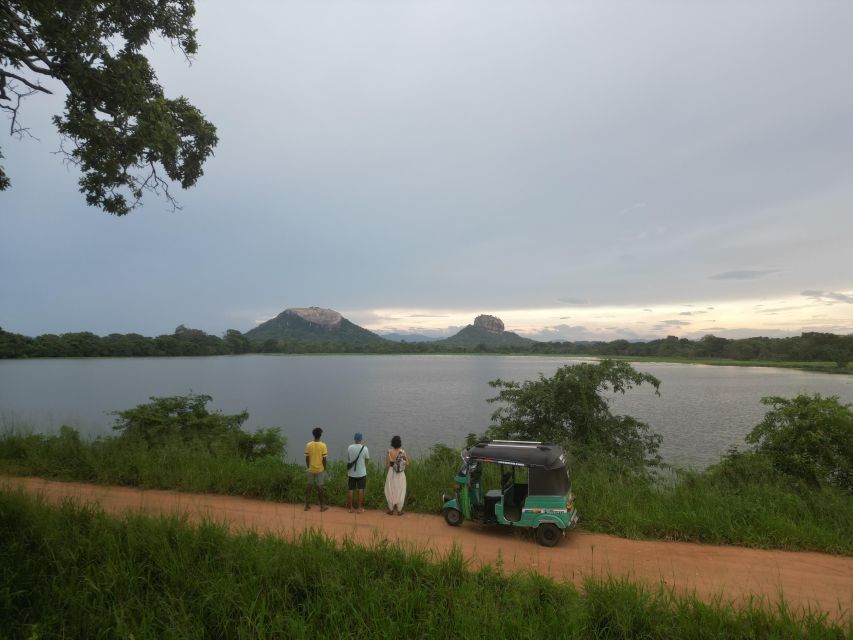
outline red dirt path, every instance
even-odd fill
[[[192,522],[207,519],[225,523],[238,530],[252,529],[291,538],[312,527],[338,540],[347,537],[365,543],[385,539],[442,554],[456,544],[475,565],[494,562],[500,558],[506,571],[531,569],[554,578],[579,584],[585,576],[611,575],[695,593],[706,601],[720,595],[725,603],[756,596],[773,605],[781,597],[795,610],[811,609],[825,612],[834,620],[849,620],[853,609],[853,558],[810,552],[795,552],[673,542],[635,540],[573,531],[555,548],[545,548],[536,544],[528,533],[505,527],[482,527],[468,523],[456,528],[448,527],[440,516],[408,513],[401,517],[390,516],[376,510],[354,515],[334,506],[322,514],[316,505],[306,513],[300,505],[260,501],[236,497],[58,482],[35,478],[0,477],[0,485],[19,487],[31,493],[40,493],[53,504],[67,498],[82,502],[97,502],[108,514],[135,511],[151,514],[185,513]]]

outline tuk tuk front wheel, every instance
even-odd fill
[[[443,512],[444,517],[448,525],[453,526],[460,526],[463,520],[463,516],[461,512],[456,509],[452,508],[446,508]]]
[[[541,523],[536,529],[536,537],[539,544],[548,547],[553,547],[557,545],[560,540],[561,532],[559,528],[554,523]]]

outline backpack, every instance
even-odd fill
[[[396,473],[400,473],[404,472],[406,468],[407,462],[401,449],[397,455],[392,467]]]

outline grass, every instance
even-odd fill
[[[759,473],[746,478],[713,472],[674,472],[657,482],[601,460],[574,466],[573,484],[583,529],[628,537],[689,541],[853,555],[853,495],[837,490],[816,490],[797,486],[773,474]],[[155,449],[119,438],[84,439],[67,426],[52,437],[8,429],[0,435],[0,474],[39,476],[60,480],[220,494],[296,503],[304,500],[304,468],[273,458],[248,460],[226,452],[175,442]],[[438,444],[426,458],[413,459],[407,469],[407,510],[439,514],[442,493],[450,490],[460,459],[457,451]],[[327,494],[330,503],[341,507],[346,505],[346,470],[343,462],[331,462]],[[383,469],[370,465],[364,505],[371,509],[385,509]]]
[[[294,543],[255,534],[230,535],[222,526],[208,523],[195,527],[173,517],[156,519],[135,515],[116,520],[89,506],[51,507],[19,492],[0,491],[0,638],[298,638],[331,637],[387,638],[734,638],[849,638],[853,628],[849,620],[837,623],[816,612],[794,613],[783,604],[749,602],[740,607],[720,600],[710,604],[663,589],[654,590],[623,580],[588,580],[580,589],[533,574],[507,576],[494,566],[472,571],[457,550],[444,558],[408,551],[380,540],[368,548],[345,542],[342,547],[314,532]]]
[[[693,471],[677,471],[658,481],[616,472],[606,466],[588,464],[576,469],[575,489],[578,495],[578,507],[589,530],[636,538],[648,538],[795,550],[809,550],[853,556],[853,496],[840,490],[809,489],[791,484],[789,480],[772,475],[755,478],[731,478],[712,469],[701,473]]]

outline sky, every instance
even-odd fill
[[[196,187],[177,193],[181,211],[152,195],[128,216],[117,218],[87,206],[76,185],[79,175],[55,153],[61,143],[49,120],[62,109],[62,95],[29,97],[21,117],[37,139],[0,137],[12,189],[0,193],[0,328],[27,335],[76,331],[163,334],[182,324],[219,335],[229,328],[245,331],[291,307],[328,307],[370,330],[448,335],[483,312],[501,317],[508,330],[543,340],[688,338],[798,335],[802,331],[853,333],[853,10],[853,2],[824,0],[587,2],[472,0],[251,1],[197,1],[200,50],[191,65],[162,41],[146,49],[168,96],[186,95],[218,128],[220,142]]]

